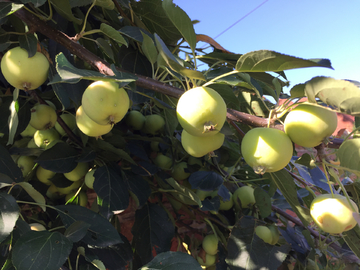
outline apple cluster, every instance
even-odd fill
[[[218,250],[218,241],[219,241],[216,235],[214,234],[209,234],[204,237],[202,243],[202,247],[205,252],[205,253],[197,256],[197,260],[199,264],[205,267],[208,267],[215,264],[216,262],[217,257],[216,257]]]
[[[181,137],[181,142],[183,147],[188,154],[195,157],[201,157],[220,148],[223,143],[225,138],[224,134],[219,132],[225,123],[227,111],[226,103],[221,96],[214,90],[208,87],[197,87],[187,91],[179,98],[176,109],[178,120],[183,129]]]
[[[120,88],[116,82],[104,81],[96,81],[89,85],[85,90],[82,96],[82,105],[76,110],[76,123],[79,129],[86,135],[90,137],[99,137],[110,132],[115,124],[122,120],[128,111],[130,104],[130,100],[128,95],[124,88]]]

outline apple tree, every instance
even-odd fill
[[[29,270],[86,269],[221,269],[358,269],[360,261],[359,196],[360,140],[357,136],[360,93],[357,82],[319,76],[292,87],[288,95],[282,90],[289,85],[285,70],[316,67],[333,68],[329,59],[305,59],[267,50],[231,53],[208,36],[195,33],[192,21],[184,11],[170,0],[2,0],[0,4],[0,50],[1,60],[0,93],[0,263],[3,269]],[[354,119],[354,129],[345,134],[336,132],[338,117],[346,114]],[[207,50],[197,45],[200,41],[208,44]]]

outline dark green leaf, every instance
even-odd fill
[[[236,64],[236,70],[243,72],[259,72],[272,71],[276,72],[290,69],[310,67],[324,67],[332,69],[330,61],[326,59],[309,59],[309,60],[291,56],[272,51],[264,50],[250,52],[245,54],[240,57]]]
[[[68,238],[69,240],[73,242],[77,242],[84,238],[88,231],[91,225],[90,224],[83,221],[76,221],[70,225],[66,230],[64,233],[64,236]]]
[[[157,61],[158,53],[158,52],[154,43],[153,39],[146,34],[142,32],[141,31],[143,38],[142,45],[142,49],[149,62],[153,64]]]
[[[100,26],[100,30],[106,35],[117,42],[117,43],[122,44],[128,46],[128,43],[120,33],[115,29],[109,25],[102,23]]]
[[[226,261],[231,270],[255,270],[259,269],[276,270],[282,264],[291,248],[290,245],[275,246],[266,243],[255,234],[256,223],[254,218],[249,216],[242,216],[232,230],[232,232],[227,244],[228,253]]]
[[[309,209],[304,207],[300,205],[297,195],[296,187],[293,179],[285,169],[272,173],[266,173],[264,176],[269,179],[270,179],[274,182],[285,198],[286,200],[291,206],[293,210],[297,215],[306,227],[312,220]]]
[[[42,5],[47,1],[45,0],[22,0],[20,1],[24,4],[28,3],[32,3],[35,7],[38,7]]]
[[[188,254],[181,252],[177,252],[167,251],[169,252],[164,252],[159,254],[151,261],[140,269],[143,270],[182,270],[187,269],[196,270],[200,270],[202,269],[198,262],[193,257]]]
[[[132,26],[124,26],[118,31],[122,34],[138,42],[143,42],[143,33],[150,35],[152,35],[146,31],[145,30],[138,27]]]
[[[198,196],[190,189],[179,184],[176,180],[172,178],[168,178],[167,180],[166,178],[166,182],[171,185],[174,190],[170,193],[171,195],[181,202],[185,204],[192,205],[198,205],[200,208],[202,205],[202,203]]]
[[[122,242],[121,238],[116,230],[109,221],[93,211],[84,207],[77,205],[58,205],[57,207],[60,217],[66,228],[69,228],[74,222],[78,221],[82,221],[86,223],[91,225],[88,230],[87,234],[85,236],[82,240],[85,243],[97,247],[105,247],[117,244]]]
[[[139,175],[134,174],[132,171],[124,171],[123,177],[124,176],[125,177],[128,187],[129,191],[130,191],[136,196],[138,203],[140,207],[144,205],[146,203],[152,192],[149,184],[144,178]]]
[[[132,7],[137,16],[142,18],[141,20],[146,26],[152,34],[157,33],[165,43],[171,45],[175,45],[179,39],[181,39],[182,35],[173,24],[166,14],[162,6],[162,0],[144,0],[142,1],[133,2]]]
[[[66,19],[79,25],[82,23],[82,20],[78,18],[75,17],[72,12],[70,2],[73,2],[71,1],[66,1],[50,0],[51,3],[55,9],[60,15]]]
[[[206,191],[210,191],[214,190],[218,188],[222,185],[223,181],[223,178],[217,173],[213,171],[198,171],[193,173],[192,173],[188,179],[190,184],[193,189],[200,189]]]
[[[353,229],[342,233],[342,237],[343,239],[351,250],[352,250],[357,257],[358,258],[360,258],[360,239],[359,234],[360,232],[357,225],[357,227]]]
[[[19,41],[20,47],[26,50],[27,50],[29,58],[34,56],[36,54],[37,50],[37,39],[33,33],[30,34],[22,35],[19,37]]]
[[[306,83],[305,88],[305,92],[310,102],[316,103],[316,98],[320,98],[323,102],[329,105],[334,107],[341,112],[354,115],[360,115],[360,89],[356,85],[351,82],[343,80],[338,80],[328,77],[315,77]]]
[[[15,182],[21,182],[23,179],[22,171],[21,170],[13,160],[6,148],[1,145],[0,146],[0,172],[8,176]]]
[[[105,54],[114,62],[115,62],[114,58],[114,54],[112,48],[108,42],[108,41],[102,38],[98,38],[97,37],[96,42]]]
[[[19,216],[19,206],[18,206],[14,197],[4,192],[0,192],[0,242],[2,242],[13,230],[16,222]]]
[[[11,11],[12,7],[12,3],[0,3],[0,19],[1,19],[7,16],[10,11]]]
[[[111,0],[96,0],[96,4],[95,2],[96,5],[109,10],[113,10],[115,7],[115,5],[113,1]]]
[[[31,185],[30,183],[26,182],[21,182],[19,183],[18,183],[30,196],[36,203],[39,203],[39,207],[45,212],[46,211],[46,207],[45,206],[46,202],[44,196]]]
[[[77,165],[77,159],[79,155],[76,150],[66,143],[58,143],[49,149],[44,151],[35,161],[42,167],[48,170],[59,173],[66,173],[72,171]]]
[[[174,4],[172,0],[163,0],[162,5],[163,8],[168,18],[178,30],[182,35],[183,37],[187,42],[189,44],[192,51],[195,52],[196,42],[196,36],[191,19],[188,16],[182,9]]]
[[[174,236],[175,232],[175,228],[166,211],[160,206],[156,204],[147,204],[140,209],[136,211],[134,225],[132,229],[133,237],[132,243],[135,250],[135,255],[139,257],[143,265],[152,260],[154,254],[158,254],[164,252],[169,251],[171,246],[171,240]]]
[[[129,197],[128,188],[126,183],[122,176],[122,173],[120,167],[116,165],[109,166],[104,166],[97,168],[94,174],[95,180],[93,185],[96,193],[100,199],[102,207],[108,209],[108,212],[114,212],[124,210],[128,207],[129,203]]]
[[[219,84],[211,84],[209,87],[213,89],[219,93],[221,95],[225,102],[227,106],[227,108],[231,108],[237,110],[239,110],[239,101],[237,97],[235,95],[232,88],[230,86]]]
[[[254,190],[255,201],[256,199],[256,205],[258,206],[260,213],[260,214],[262,217],[263,218],[267,217],[271,214],[272,210],[271,199],[267,192],[265,192],[262,188],[258,187]]]
[[[12,261],[17,270],[52,270],[60,268],[66,260],[72,248],[72,242],[58,232],[40,231],[29,231],[22,236],[15,244],[12,253]]]

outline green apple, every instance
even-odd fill
[[[35,133],[38,130],[36,129],[29,124],[28,124],[24,131],[23,131],[19,134],[23,137],[33,137]]]
[[[127,125],[133,129],[134,130],[141,130],[143,127],[145,123],[146,119],[144,115],[140,112],[135,110],[133,110],[127,113],[125,120]]]
[[[175,164],[171,173],[172,177],[177,180],[179,181],[187,179],[190,175],[190,173],[185,171],[188,167],[186,162],[182,162]]]
[[[85,176],[89,169],[89,164],[86,162],[80,162],[82,163],[78,163],[74,170],[71,171],[67,173],[64,173],[64,176],[69,180],[74,182],[79,180]]]
[[[94,174],[96,170],[96,168],[93,168],[91,169],[86,173],[85,178],[85,184],[88,188],[93,189],[93,185],[95,180]]]
[[[34,128],[38,130],[44,130],[49,129],[54,127],[57,120],[57,115],[55,110],[51,107],[47,105],[43,104],[39,104],[31,109],[31,116],[29,124]]]
[[[88,198],[86,192],[83,190],[81,190],[75,198],[70,203],[69,200],[71,200],[76,195],[77,191],[73,191],[65,196],[65,202],[67,203],[79,205],[85,207],[87,207],[86,206],[88,202]]]
[[[234,203],[233,198],[232,200],[233,194],[230,192],[229,191],[230,199],[226,201],[224,201],[221,197],[220,199],[220,203],[219,210],[229,210],[233,207]]]
[[[151,115],[149,115],[145,116],[145,122],[143,127],[142,130],[144,133],[154,135],[161,133],[162,133],[163,130],[165,125],[165,121],[163,117],[159,115],[155,114]]]
[[[242,208],[251,208],[256,202],[254,194],[254,190],[252,187],[248,186],[243,186],[239,188],[233,193],[233,199],[235,208],[238,210],[239,210]],[[241,203],[241,208],[238,201],[239,199]]]
[[[273,240],[271,244],[274,245],[278,243],[280,236],[280,234],[278,228],[273,224],[267,227],[271,230],[269,231],[271,231]]]
[[[216,256],[214,255],[213,255],[206,253],[205,257],[205,261],[199,256],[197,256],[197,261],[198,261],[200,265],[207,267],[215,264],[216,260]]]
[[[241,144],[241,152],[246,163],[254,169],[255,173],[262,174],[266,172],[275,172],[284,168],[291,160],[293,153],[293,146],[292,142],[287,134],[280,130],[272,128],[253,128],[244,135]]]
[[[260,225],[255,228],[255,232],[258,237],[262,239],[265,243],[272,244],[273,242],[273,236],[271,231],[268,227]]]
[[[17,164],[21,170],[23,175],[23,177],[27,176],[32,170],[35,165],[35,158],[31,156],[20,156],[17,160]]]
[[[91,119],[89,117],[84,111],[82,106],[81,106],[77,109],[76,114],[76,122],[77,126],[81,132],[90,137],[99,137],[108,133],[112,130],[113,126],[111,123],[105,124],[106,125],[101,125],[97,123]]]
[[[61,193],[60,195],[58,188],[53,184],[51,184],[47,190],[46,192],[46,196],[50,199],[52,200],[56,200],[60,198],[62,195]]]
[[[180,98],[179,98],[176,109],[178,120],[183,129],[193,136],[212,136],[220,131],[224,124],[226,119],[227,109],[226,104],[220,94],[211,88],[207,87],[197,87],[186,91]]]
[[[66,195],[72,192],[73,191],[78,189],[83,183],[83,181],[81,180],[77,180],[79,181],[74,181],[70,186],[64,187],[57,187],[57,192],[61,195]]]
[[[206,235],[203,240],[202,245],[202,246],[204,250],[207,254],[213,255],[217,254],[218,250],[218,239],[216,235],[214,234],[209,234],[211,235]]]
[[[37,146],[44,149],[53,141],[61,139],[59,134],[54,127],[50,129],[42,130],[37,130],[34,135],[34,141]]]
[[[73,114],[67,113],[63,113],[65,114],[61,114],[60,117],[69,128],[71,130],[73,130],[76,126],[76,118]],[[56,122],[55,127],[56,131],[62,136],[68,136],[64,129],[62,128],[58,122]]]
[[[351,206],[346,197],[338,194],[321,194],[314,198],[311,204],[310,209],[310,214],[314,221],[317,226],[325,232],[332,234],[339,234],[349,230],[353,228],[357,225],[357,222],[353,216],[353,210],[351,204],[357,214],[359,211],[358,207],[354,201],[350,200]]]
[[[36,170],[36,175],[38,180],[43,183],[47,185],[51,185],[53,183],[49,180],[54,177],[56,173],[52,171],[45,169],[39,165],[38,166]]]
[[[54,103],[49,100],[44,100],[46,104],[45,105],[47,104],[48,105],[54,109],[55,111],[57,109]],[[37,103],[33,106],[36,106],[42,103]]]
[[[289,112],[286,117],[284,123],[284,129],[286,133],[295,144],[305,147],[314,147],[320,144],[326,137],[331,136],[337,127],[337,116],[336,112],[331,110],[324,107],[307,104],[300,104],[294,109]]]
[[[34,138],[31,138],[31,141],[30,139],[26,147],[32,149],[34,149],[41,148],[37,146],[35,142]]]
[[[172,159],[169,157],[159,153],[154,160],[154,164],[161,168],[161,169],[166,170],[170,170],[172,166]]]
[[[3,56],[1,60],[1,70],[5,78],[13,87],[24,90],[32,90],[37,88],[45,82],[47,78],[48,72],[50,66],[48,61],[44,54],[36,51],[35,55],[29,58],[26,50],[20,47],[16,47],[7,51]]]

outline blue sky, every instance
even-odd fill
[[[174,0],[173,2],[183,9],[192,20],[199,20],[200,22],[194,26],[196,34],[205,34],[214,38],[231,25],[263,3],[264,4],[216,39],[224,48],[232,52],[242,54],[251,51],[265,49],[304,58],[330,58],[334,70],[322,68],[311,68],[290,70],[285,72],[290,82],[290,88],[286,88],[283,92],[288,92],[293,85],[304,82],[316,76],[328,76],[338,79],[350,79],[360,81],[360,1],[356,0],[337,1],[333,0],[304,0],[300,1],[290,0],[253,0],[249,1],[239,0],[226,0],[222,1],[208,0]]]

